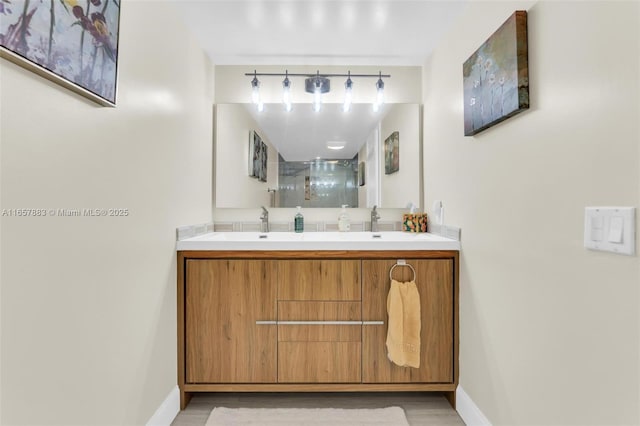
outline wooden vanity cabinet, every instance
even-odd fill
[[[443,391],[453,406],[458,379],[458,251],[407,251],[178,251],[178,377],[182,409],[186,406],[193,392],[213,392],[378,391]],[[415,268],[421,307],[421,364],[419,369],[396,366],[388,360],[386,352],[387,313],[386,302],[390,286],[389,271],[399,258]],[[396,267],[392,276],[399,281],[408,281],[414,277],[409,267]]]

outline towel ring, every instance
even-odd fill
[[[409,264],[407,264],[405,260],[398,260],[397,263],[392,266],[390,270],[389,275],[390,280],[393,280],[392,275],[393,270],[398,266],[406,266],[410,268],[412,270],[413,274],[413,280],[411,281],[415,281],[416,277],[416,272],[413,266]]]

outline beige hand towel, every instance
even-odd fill
[[[387,300],[388,322],[388,330],[386,343],[389,359],[397,365],[419,368],[420,364],[420,337],[421,325],[420,298],[415,281],[401,282],[392,280]]]

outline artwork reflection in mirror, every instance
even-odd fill
[[[399,171],[399,132],[395,131],[386,139],[384,143],[385,163],[385,174],[389,175],[398,171]]]
[[[268,150],[266,145],[262,140],[258,133],[251,130],[249,140],[249,153],[248,157],[249,161],[249,176],[257,179],[262,182],[267,182],[267,168]]]

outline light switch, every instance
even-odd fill
[[[584,247],[592,250],[614,252],[612,253],[631,255],[635,254],[635,207],[585,207],[584,232]]]
[[[609,242],[620,244],[623,242],[623,234],[624,218],[621,216],[612,216],[610,220],[608,239]]]
[[[604,227],[604,220],[602,216],[598,215],[598,216],[590,216],[591,228],[591,232],[590,239],[593,241],[600,241],[603,239]]]

